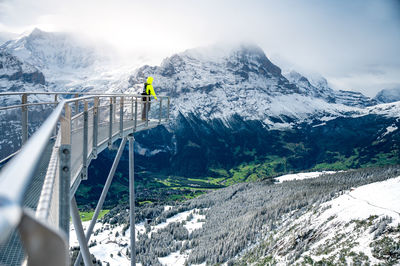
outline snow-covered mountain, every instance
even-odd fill
[[[400,101],[400,88],[393,88],[389,89],[384,89],[379,92],[375,97],[374,99],[380,103],[388,103],[393,102]]]
[[[295,84],[299,87],[304,91],[315,91],[316,88],[323,96],[325,100],[330,103],[335,103],[342,104],[348,106],[358,107],[362,108],[368,106],[372,106],[378,104],[375,100],[368,97],[359,92],[340,90],[334,90],[330,88],[326,79],[322,77],[311,77],[307,78],[299,73],[295,71],[290,71],[284,75],[288,80]]]
[[[93,48],[88,46],[85,46],[77,40],[65,33],[57,33],[45,32],[37,28],[36,27],[33,31],[26,35],[22,35],[19,39],[7,41],[1,48],[6,50],[23,60],[41,69],[52,70],[50,69],[60,70],[68,68],[73,69],[82,69],[87,68],[95,64],[98,59]]]
[[[36,28],[34,30],[17,38],[18,39],[8,41],[0,46],[0,50],[5,51],[17,57],[22,61],[33,65],[43,72],[48,81],[54,83],[61,90],[67,90],[66,87],[84,83],[96,77],[102,81],[101,75],[110,64],[110,58],[106,55],[104,51],[87,42],[80,39],[72,34],[53,32],[45,32]],[[76,86],[81,89],[85,89],[85,86]]]
[[[306,121],[311,119],[360,113],[360,108],[373,105],[375,102],[359,93],[340,91],[335,91],[327,86],[326,80],[321,80],[311,83],[308,79],[296,72],[291,72],[283,76],[280,68],[272,63],[258,46],[249,44],[227,48],[213,47],[192,49],[165,59],[160,66],[145,66],[135,71],[129,81],[135,91],[140,91],[145,77],[150,75],[154,76],[154,85],[160,93],[167,94],[174,98],[173,113],[176,117],[180,113],[184,114],[193,113],[197,114],[203,119],[221,118],[225,120],[237,114],[247,119],[259,120],[270,126],[280,123],[288,123]]]

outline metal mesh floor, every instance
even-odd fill
[[[45,150],[39,165],[35,172],[34,176],[27,192],[24,199],[23,205],[28,208],[35,210],[37,206],[43,184],[44,179],[54,143],[54,140],[50,140],[50,141]],[[15,230],[10,236],[8,240],[4,244],[0,244],[0,265],[21,265],[22,262],[25,256],[21,241],[19,235],[18,230]]]

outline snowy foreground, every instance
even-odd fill
[[[257,262],[264,261],[279,265],[288,265],[288,258],[295,253],[289,248],[293,242],[303,241],[303,249],[296,263],[314,264],[319,263],[327,264],[327,263],[352,265],[362,262],[367,262],[373,265],[393,260],[391,265],[398,259],[400,252],[392,254],[384,251],[389,249],[390,245],[396,245],[399,252],[400,208],[400,175],[399,177],[354,188],[337,197],[314,208],[295,219],[289,219],[280,226],[269,236],[278,239],[279,243],[273,257],[258,258]],[[315,172],[295,175],[289,175],[278,178],[279,182],[290,180],[316,177],[321,175]],[[247,256],[254,256],[255,252],[251,250],[253,254]],[[398,243],[392,242],[392,238]]]
[[[400,175],[399,177],[358,187],[345,192],[331,200],[313,208],[296,218],[287,219],[269,236],[278,239],[279,244],[271,257],[264,257],[257,252],[257,244],[249,247],[236,258],[250,264],[254,264],[262,262],[270,262],[280,265],[288,265],[288,257],[293,251],[288,248],[293,241],[305,241],[304,248],[296,262],[300,263],[304,262],[310,264],[317,262],[335,261],[342,256],[340,261],[345,264],[354,264],[357,260],[364,261],[368,260],[372,264],[383,263],[377,257],[381,256],[384,260],[384,252],[378,254],[379,245],[383,245],[380,240],[384,241],[387,237],[397,239],[399,235],[400,213]],[[126,254],[129,243],[129,228],[124,233],[123,224],[113,227],[109,224],[97,223],[94,230],[96,234],[92,236],[90,251],[99,260],[104,264],[117,265],[128,265],[130,262]],[[189,210],[178,214],[170,218],[164,223],[153,226],[147,234],[151,238],[151,233],[166,227],[169,223],[186,221],[185,227],[190,233],[194,230],[203,227],[205,216],[200,214],[195,210]],[[191,250],[189,249],[182,254],[178,251],[172,253],[167,256],[157,258],[162,265],[183,265]],[[313,172],[281,176],[276,179],[280,182],[301,179],[314,178],[332,172]],[[70,245],[74,247],[78,244],[73,226],[71,226]],[[143,222],[136,225],[136,235],[147,233]],[[83,222],[84,229],[88,228],[89,222]],[[264,240],[260,240],[259,246],[262,246]],[[190,214],[194,215],[192,219],[188,218]]]
[[[103,263],[113,265],[130,265],[130,260],[126,254],[130,239],[130,228],[123,232],[124,225],[120,225],[113,227],[109,223],[104,224],[99,222],[95,226],[93,232],[95,232],[90,239],[90,244],[96,243],[96,245],[89,247],[90,253]],[[181,222],[186,221],[185,228],[191,233],[193,230],[201,228],[204,223],[205,216],[196,213],[196,210],[191,210],[180,213],[155,226],[151,226],[151,231],[147,233],[150,238],[152,233],[160,229],[164,228],[169,224],[175,222]],[[159,258],[161,263],[167,265],[183,265],[188,255],[189,254],[180,254],[177,252],[165,257]],[[71,222],[70,237],[70,247],[78,246],[78,242],[73,224]],[[136,237],[137,240],[138,234],[145,234],[146,232],[144,222],[135,225]],[[83,227],[85,232],[91,222],[91,221],[83,222]],[[193,215],[193,218],[188,221],[188,215]],[[165,210],[171,207],[169,206],[165,206]]]
[[[321,240],[311,246],[309,251],[303,255],[309,255],[314,261],[324,258],[323,252],[317,252],[328,243],[338,240],[335,245],[344,247],[348,244],[352,245],[351,251],[368,256],[372,264],[382,262],[373,257],[371,251],[371,244],[375,239],[379,237],[379,230],[384,230],[381,228],[391,226],[395,228],[400,224],[400,177],[359,187],[324,204],[320,208],[322,212],[316,215],[309,212],[293,223],[298,224],[308,221],[312,223],[311,228],[317,229],[324,234]],[[338,232],[337,228],[343,224],[345,229]],[[351,264],[351,260],[346,262]]]

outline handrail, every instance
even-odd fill
[[[44,123],[34,134],[19,153],[15,157],[15,158],[6,165],[0,174],[0,194],[3,198],[5,196],[9,199],[15,202],[21,203],[29,180],[35,170],[35,165],[37,164],[41,154],[46,146],[53,131],[53,129],[56,125],[63,110],[65,101],[61,101],[57,106]],[[14,178],[17,176],[21,178]],[[20,167],[22,165],[25,167]]]
[[[78,98],[65,99],[66,103],[70,103],[80,101],[86,99],[91,99],[95,97],[132,97],[136,98],[149,97],[154,97],[152,96],[146,96],[134,94],[103,94],[83,93],[79,93],[86,96],[76,97]],[[46,105],[57,104],[60,102],[35,102],[33,103],[28,103],[6,106],[0,106],[0,111],[5,110],[14,109],[18,108],[25,107],[40,105]],[[56,95],[75,95],[78,93],[49,93],[39,92],[27,93],[23,92],[25,93],[0,93],[0,97],[4,96],[19,95],[24,95],[22,94],[31,95],[45,95],[49,94]],[[164,98],[168,100],[169,96],[160,95],[156,97],[162,99]],[[100,106],[98,107],[103,107],[108,106],[106,105],[104,106]]]
[[[4,107],[0,107],[0,111],[5,110],[13,109],[16,108],[32,106],[43,105],[57,104],[60,102],[45,102],[41,103],[29,103],[17,105],[6,106]]]
[[[39,129],[31,138],[24,147],[2,170],[0,174],[0,242],[4,241],[13,229],[17,227],[22,217],[22,202],[25,192],[36,169],[42,154],[56,125],[63,110],[64,102],[63,100],[50,115]],[[14,211],[13,219],[11,220],[7,212],[10,206]],[[6,211],[6,213],[1,212]]]
[[[4,92],[0,92],[0,97],[3,96],[22,95],[22,94],[37,95],[89,95],[102,97],[113,96],[119,97],[117,96],[130,97],[142,97],[144,96],[139,94],[119,93],[109,93],[97,92],[99,93],[93,92]],[[169,97],[167,96],[158,96],[157,94],[157,97]],[[79,98],[71,98],[75,100]]]

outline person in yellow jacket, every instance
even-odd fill
[[[144,121],[147,119],[149,111],[150,111],[150,106],[151,96],[153,96],[156,101],[157,99],[157,98],[156,94],[152,85],[153,79],[154,78],[150,76],[147,78],[147,82],[144,85],[144,89],[142,95],[144,95],[142,98],[143,103],[142,116],[142,120]]]

